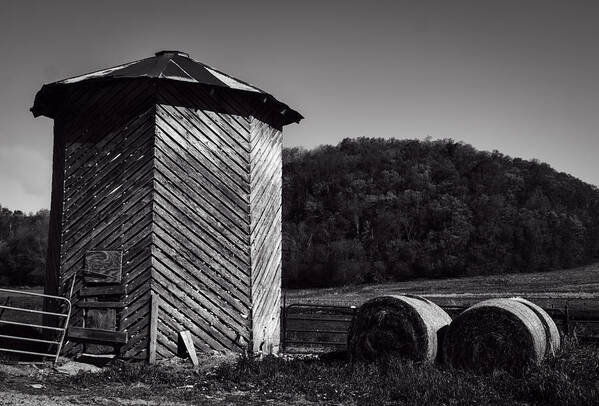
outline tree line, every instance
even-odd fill
[[[26,214],[19,210],[12,211],[0,205],[0,285],[42,285],[44,280],[49,218],[49,210],[41,210],[36,213]]]
[[[469,145],[451,140],[430,141],[360,138],[343,140],[336,146],[322,146],[309,151],[299,148],[285,149],[283,163],[283,279],[287,288],[319,287],[413,279],[544,271],[581,265],[597,260],[599,256],[599,190],[565,173],[558,173],[545,163],[506,156],[496,151],[488,152],[478,151]]]
[[[451,140],[430,141],[365,138],[343,140],[336,146],[325,145],[311,150],[288,148],[283,150],[283,285],[290,288],[322,287],[414,279],[545,271],[587,264],[599,258],[599,189],[567,174],[557,172],[545,163],[506,156],[496,151],[490,152],[478,151],[469,145]],[[47,210],[26,214],[0,206],[0,284],[18,285],[43,283],[49,214]]]

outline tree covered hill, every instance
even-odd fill
[[[322,146],[311,151],[295,148],[285,150],[283,158],[283,270],[284,284],[289,287],[319,287],[370,282],[396,281],[409,279],[540,271],[571,267],[591,262],[599,257],[599,189],[564,173],[558,173],[545,163],[508,157],[498,152],[481,152],[469,145],[451,140],[430,141],[361,138],[344,140],[336,146]]]
[[[569,175],[557,172],[546,164],[509,157],[497,152],[481,152],[468,145],[450,140],[428,141],[361,138],[343,140],[338,146],[323,146],[310,151],[296,148],[285,149],[283,154],[283,282],[286,287],[320,287],[426,278],[542,271],[573,267],[596,261],[599,256],[599,189]],[[48,210],[29,215],[0,206],[0,284],[41,284],[43,279],[48,230]]]
[[[0,285],[21,285],[32,284],[39,285],[43,283],[44,278],[49,220],[49,210],[41,210],[34,214],[26,214],[18,210],[12,211],[0,205]]]

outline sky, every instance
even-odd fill
[[[31,212],[50,206],[52,143],[52,120],[44,117],[34,119],[29,111],[37,91],[46,83],[150,56],[162,49],[178,49],[189,53],[191,57],[264,89],[306,116],[303,122],[284,127],[284,145],[310,148],[323,144],[336,144],[345,137],[448,138],[464,142],[483,150],[497,150],[511,156],[539,160],[594,185],[599,185],[599,139],[596,135],[599,123],[599,1],[424,0],[404,1],[283,1],[131,1],[3,1],[0,21],[0,206]]]

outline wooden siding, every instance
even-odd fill
[[[106,300],[124,302],[117,310],[117,330],[128,333],[128,341],[121,348],[120,357],[153,360],[177,355],[178,331],[189,330],[199,351],[278,351],[281,265],[281,133],[274,121],[267,124],[267,114],[248,115],[248,106],[232,98],[226,100],[202,91],[182,92],[174,86],[164,84],[157,88],[152,82],[122,82],[108,87],[74,90],[70,97],[77,108],[64,113],[56,123],[52,216],[57,219],[52,232],[56,246],[49,254],[59,266],[56,272],[48,272],[47,290],[55,284],[59,293],[66,296],[72,275],[77,275],[71,326],[83,327],[83,306],[76,305],[90,289],[83,290],[83,272],[86,252],[92,250],[122,250],[122,293]],[[67,355],[83,349],[69,342],[65,347]]]
[[[64,190],[63,191],[64,178],[65,144],[64,135],[60,128],[59,123],[56,122],[54,128],[53,152],[52,175],[52,186],[48,238],[48,246],[46,260],[45,285],[45,294],[58,295],[58,276],[60,268],[61,228]],[[46,317],[46,323],[51,324],[57,322]],[[44,306],[55,306],[51,301],[46,301]],[[47,307],[46,311],[55,311],[57,310]]]
[[[157,358],[177,355],[178,331],[188,330],[192,333],[196,347],[202,352],[247,349],[250,338],[250,252],[249,247],[250,227],[249,202],[249,120],[243,117],[160,104],[156,110],[154,244],[152,289],[160,298],[157,339]]]
[[[157,338],[157,357],[176,355],[177,331],[191,330],[196,347],[201,351],[222,350],[278,351],[279,341],[281,254],[281,132],[255,118],[227,113],[219,113],[217,108],[203,110],[178,106],[178,93],[171,92],[170,104],[158,104],[156,111],[155,177],[154,270],[152,289],[161,299]]]
[[[60,294],[67,295],[71,278],[76,275],[73,310],[70,326],[84,327],[83,308],[77,305],[81,299],[78,293],[83,288],[83,272],[86,252],[90,250],[121,250],[123,254],[123,281],[127,295],[119,297],[126,305],[117,318],[117,329],[129,333],[129,342],[121,348],[123,355],[129,358],[144,358],[147,345],[147,310],[149,299],[150,254],[152,214],[151,210],[152,190],[154,115],[151,87],[125,84],[95,90],[92,97],[84,90],[70,95],[78,109],[66,112],[57,120],[64,143],[64,156],[62,201],[60,234],[60,268],[53,280],[57,282]],[[67,343],[65,353],[72,354],[82,350],[81,344]]]
[[[250,204],[251,234],[250,241],[251,247],[252,339],[254,352],[275,353],[279,351],[280,331],[281,271],[282,255],[282,136],[280,131],[255,118],[251,120],[250,136],[251,156],[250,179]]]

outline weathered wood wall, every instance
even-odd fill
[[[154,234],[155,242],[152,289],[160,296],[157,351],[159,356],[172,356],[176,354],[177,332],[183,330],[191,330],[195,344],[200,351],[246,349],[249,342],[250,319],[249,186],[248,162],[249,154],[247,119],[206,111],[161,104],[156,108],[156,165]]]
[[[55,195],[63,200],[52,204],[60,206],[60,266],[54,277],[60,294],[67,296],[72,276],[77,275],[73,311],[70,326],[84,326],[83,309],[77,305],[81,299],[78,293],[82,287],[85,253],[90,250],[123,250],[123,281],[127,294],[123,299],[126,306],[117,316],[117,330],[129,332],[129,343],[122,348],[123,355],[130,358],[146,358],[149,299],[152,205],[154,121],[153,89],[145,83],[138,82],[93,89],[93,93],[84,88],[70,95],[74,108],[65,113],[55,121],[56,131],[64,141],[63,192]],[[80,345],[69,343],[64,347],[67,354],[82,350]]]
[[[252,333],[252,351],[256,352],[260,351],[268,353],[278,352],[280,339],[280,319],[282,244],[282,136],[280,131],[253,117],[250,124],[250,221],[251,235],[250,239],[251,251]]]
[[[55,150],[55,168],[62,168],[62,179],[57,175],[54,187],[64,180],[64,191],[53,193],[53,213],[60,227],[52,254],[59,259],[59,269],[49,273],[49,290],[56,281],[59,293],[67,294],[72,275],[78,274],[75,292],[80,291],[85,254],[88,250],[123,250],[124,308],[118,310],[116,329],[128,332],[129,340],[120,350],[124,358],[158,359],[176,355],[179,330],[190,330],[198,351],[244,350],[269,352],[278,351],[279,340],[281,257],[281,133],[276,124],[269,124],[248,114],[248,106],[233,98],[224,99],[204,91],[182,92],[174,86],[135,81],[73,92],[71,105],[78,106],[56,120],[56,138],[63,141],[64,161]],[[83,314],[76,294],[72,326],[83,326]],[[67,344],[67,353],[78,351],[81,347]],[[152,298],[157,314],[151,318]]]
[[[267,114],[262,114],[239,98],[225,97],[206,91],[182,90],[173,86],[161,85],[156,112],[155,175],[155,238],[153,290],[159,298],[160,306],[157,328],[157,358],[171,356],[176,353],[177,331],[190,330],[199,351],[220,350],[278,351],[279,343],[281,248],[281,132],[274,128],[278,123],[267,124],[249,115],[252,110],[262,120],[271,122]]]

